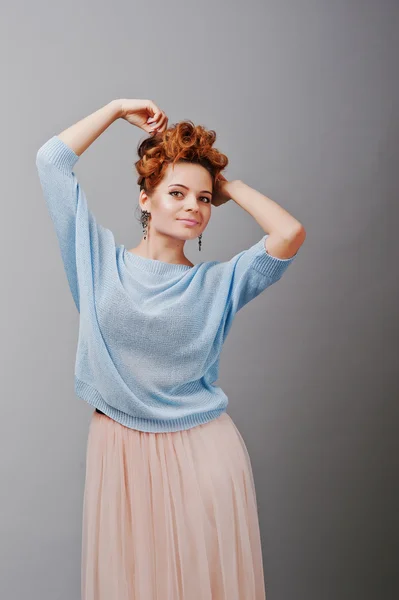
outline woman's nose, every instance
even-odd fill
[[[191,197],[187,199],[186,208],[198,209],[199,203],[199,202],[195,197]]]

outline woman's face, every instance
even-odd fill
[[[210,174],[205,168],[198,164],[179,162],[174,166],[169,164],[165,173],[164,177],[151,196],[147,196],[143,190],[140,193],[140,201],[141,207],[150,212],[149,228],[182,240],[194,239],[200,235],[206,227],[211,216],[212,184],[212,178]],[[196,224],[189,224],[182,219],[195,219]]]

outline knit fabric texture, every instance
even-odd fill
[[[74,375],[74,387],[76,395],[124,426],[147,432],[160,432],[185,430],[216,418],[227,409],[228,398],[220,386],[216,385],[221,349],[237,312],[280,278],[299,253],[286,260],[267,254],[265,244],[267,234],[249,248],[239,252],[229,260],[200,262],[193,266],[169,263],[132,254],[123,244],[116,244],[113,233],[98,222],[88,206],[86,196],[72,169],[80,157],[55,134],[38,149],[36,163],[42,189],[55,230],[70,290],[79,315],[79,330]]]

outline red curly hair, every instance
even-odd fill
[[[179,161],[199,164],[208,170],[212,178],[212,184],[214,188],[215,178],[228,164],[228,157],[213,147],[217,133],[213,130],[208,130],[201,125],[195,126],[193,122],[188,120],[180,122],[169,127],[165,131],[157,133],[151,137],[143,140],[138,147],[139,160],[134,163],[136,170],[139,175],[137,182],[141,189],[144,189],[147,194],[151,194],[163,178],[169,163],[174,165]]]

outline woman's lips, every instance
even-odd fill
[[[183,223],[184,223],[188,225],[194,226],[198,224],[198,222],[196,221],[185,219],[177,219],[179,220]]]

